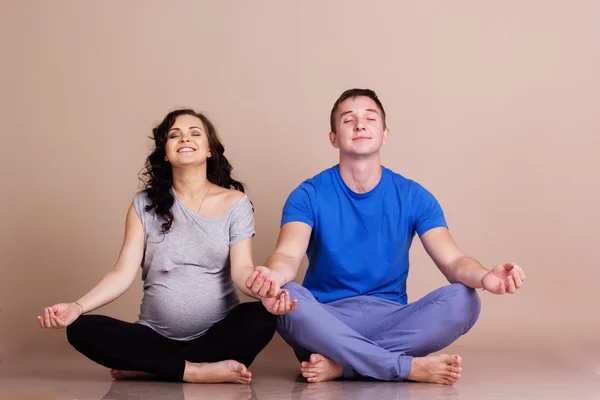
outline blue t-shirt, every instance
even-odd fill
[[[311,226],[312,231],[307,251],[309,265],[303,284],[322,303],[360,295],[369,295],[391,300],[403,304],[407,304],[406,283],[409,267],[409,251],[415,232],[420,235],[433,228],[447,226],[442,209],[433,195],[419,184],[383,167],[381,180],[371,191],[361,194],[352,191],[344,182],[336,165],[305,181],[290,194],[283,209],[281,225],[291,222],[302,222]]]

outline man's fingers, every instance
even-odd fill
[[[250,289],[259,273],[259,272],[255,270],[252,273],[248,278],[246,281],[246,287]]]
[[[278,293],[279,289],[279,285],[274,281],[271,281],[271,285],[268,294],[269,297],[275,297]]]
[[[258,295],[261,297],[266,297],[268,292],[269,292],[271,285],[271,280],[269,279],[265,279],[265,280],[260,288],[258,292]]]
[[[261,287],[264,280],[264,276],[262,274],[258,273],[258,274],[255,278],[253,283],[251,289],[253,293],[257,293],[258,291]]]
[[[508,282],[508,286],[507,291],[508,293],[512,294],[516,292],[516,289],[515,282],[512,275],[511,275],[507,277],[506,281]]]
[[[503,266],[506,271],[511,271],[516,265],[515,263],[511,262],[507,263],[504,263]]]
[[[504,283],[504,281],[500,281],[498,287],[498,294],[504,294],[506,291],[506,287]]]
[[[517,271],[522,281],[525,281],[526,279],[526,277],[524,271],[518,265],[514,265],[516,266],[512,269]]]
[[[513,269],[512,272],[512,277],[513,277],[516,289],[519,289],[523,284],[523,282],[517,269]]]
[[[263,284],[265,280],[265,276],[263,274],[259,273],[259,274],[253,282],[251,290],[253,294],[258,294],[259,291]]]

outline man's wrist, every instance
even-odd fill
[[[276,281],[280,288],[284,286],[284,285],[289,282],[286,280],[286,276],[280,271],[276,270],[272,270],[272,271],[274,275],[274,280]]]
[[[485,288],[484,287],[483,281],[485,277],[490,271],[486,269],[484,269],[480,272],[479,279],[479,283],[481,288]]]

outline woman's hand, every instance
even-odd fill
[[[296,309],[298,304],[298,300],[296,299],[290,302],[290,295],[288,290],[282,289],[279,295],[275,297],[261,298],[262,303],[265,308],[271,313],[275,315],[282,315],[287,313]]]
[[[75,303],[59,303],[45,309],[43,315],[37,317],[39,325],[43,328],[52,328],[57,329],[66,327],[75,321],[83,312],[83,310],[79,304]]]

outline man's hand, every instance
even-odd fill
[[[290,295],[288,290],[284,289],[280,291],[280,295],[275,297],[261,298],[262,303],[266,310],[275,315],[282,315],[288,312],[293,311],[297,308],[298,302],[297,298],[291,302],[290,299]]]
[[[484,289],[494,294],[503,294],[508,293],[512,294],[523,285],[523,282],[527,279],[522,269],[517,265],[513,263],[505,263],[496,266],[482,278],[481,282]]]
[[[275,272],[264,266],[256,266],[254,270],[245,283],[246,286],[254,296],[257,296],[261,298],[274,298],[280,295],[281,290],[280,288],[278,276]]]

